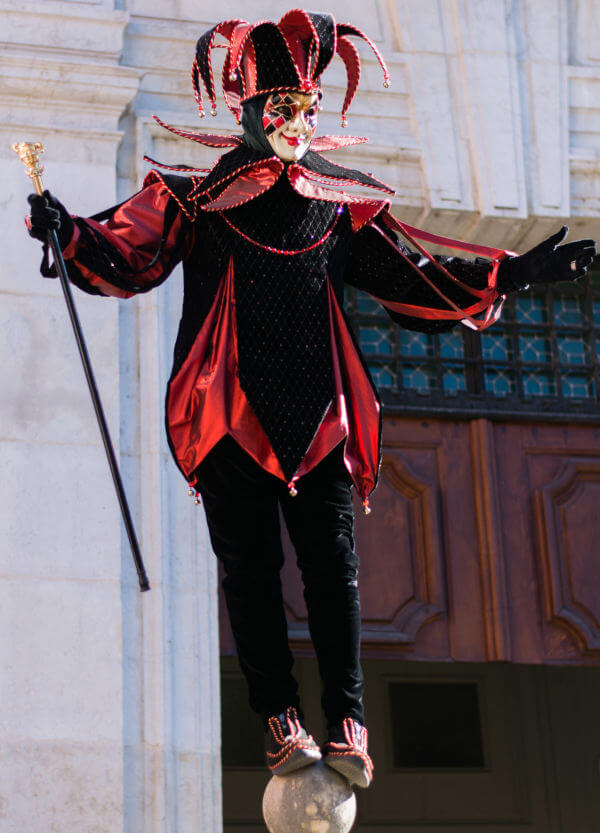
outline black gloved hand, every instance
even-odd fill
[[[61,249],[65,249],[73,236],[74,228],[74,223],[64,206],[46,189],[42,195],[31,194],[27,197],[31,207],[30,220],[28,224],[28,231],[31,236],[46,243],[49,230],[56,230]]]
[[[559,245],[568,232],[568,226],[563,226],[560,231],[545,240],[529,251],[522,255],[505,259],[500,264],[498,275],[498,289],[503,293],[520,290],[534,284],[576,280],[586,274],[587,269],[596,255],[595,240],[585,239],[563,245]]]

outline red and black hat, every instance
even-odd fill
[[[343,59],[347,71],[348,83],[342,111],[342,126],[346,125],[346,114],[356,92],[360,77],[360,59],[357,49],[348,37],[352,36],[364,39],[372,49],[383,70],[384,86],[389,86],[389,75],[384,60],[374,43],[362,32],[350,24],[337,24],[332,15],[309,12],[301,9],[295,9],[286,13],[279,22],[262,21],[252,24],[239,19],[221,22],[201,36],[197,43],[195,60],[192,71],[193,86],[201,117],[205,116],[200,85],[201,78],[212,107],[212,114],[216,115],[216,93],[210,53],[215,48],[225,48],[226,52],[222,75],[222,88],[227,105],[239,122],[243,102],[257,95],[291,89],[309,93],[320,90],[320,77],[336,53]],[[215,43],[218,34],[223,37],[227,43]]]

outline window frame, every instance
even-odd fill
[[[472,418],[482,417],[499,420],[594,422],[600,421],[600,269],[575,284],[563,283],[534,288],[510,295],[507,299],[501,320],[481,334],[459,325],[449,332],[462,335],[462,357],[449,359],[442,357],[440,350],[440,336],[430,336],[434,345],[433,356],[410,359],[401,353],[400,344],[402,327],[394,324],[381,307],[367,311],[360,309],[361,299],[370,297],[349,286],[347,296],[347,310],[349,319],[368,366],[384,368],[395,375],[396,385],[377,385],[386,415],[442,416],[452,418]],[[543,301],[548,320],[538,323],[517,320],[515,307],[526,291]],[[400,386],[404,368],[420,365],[435,373],[437,386],[426,390]],[[488,334],[505,334],[512,351],[512,359],[501,361],[486,359],[483,354],[483,338]],[[522,360],[520,342],[526,336],[539,336],[547,342],[550,361],[539,363]],[[499,396],[486,389],[485,374],[495,368],[508,370],[514,380],[515,392]],[[566,373],[588,374],[595,391],[593,395],[584,397],[564,395],[562,388]],[[555,309],[560,298],[578,298],[582,315],[581,324],[556,323]],[[383,326],[390,337],[391,351],[384,353],[370,350],[361,339],[361,328],[373,330]],[[555,385],[556,393],[552,395],[527,394],[524,387],[524,376],[536,370]],[[567,336],[578,335],[584,346],[580,354],[588,359],[584,364],[565,361],[559,349]],[[466,390],[446,391],[443,385],[443,372],[457,367],[464,376]]]

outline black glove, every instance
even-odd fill
[[[74,233],[74,223],[64,206],[46,189],[42,195],[30,194],[28,198],[31,208],[28,230],[31,236],[46,244],[49,230],[56,230],[61,249],[66,248]]]
[[[585,239],[563,245],[559,245],[568,232],[568,226],[563,226],[560,231],[545,240],[529,251],[522,255],[505,259],[500,264],[498,275],[498,289],[503,293],[520,290],[534,284],[576,280],[586,274],[587,268],[592,262],[596,254],[595,240]]]

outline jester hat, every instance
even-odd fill
[[[373,51],[383,71],[384,86],[389,86],[389,74],[383,58],[374,43],[360,30],[349,24],[338,24],[332,15],[295,9],[286,13],[278,23],[266,20],[251,24],[240,19],[220,22],[198,39],[192,72],[192,83],[201,118],[205,115],[202,97],[201,82],[211,103],[212,114],[216,116],[216,91],[211,59],[212,49],[226,48],[221,81],[226,104],[239,122],[243,103],[254,96],[286,90],[297,90],[308,93],[320,91],[320,78],[335,54],[339,55],[345,64],[348,82],[342,110],[342,126],[346,125],[346,115],[357,89],[360,77],[360,57],[354,44],[349,40],[350,36],[363,38]],[[221,36],[225,42],[216,43],[217,36]]]

